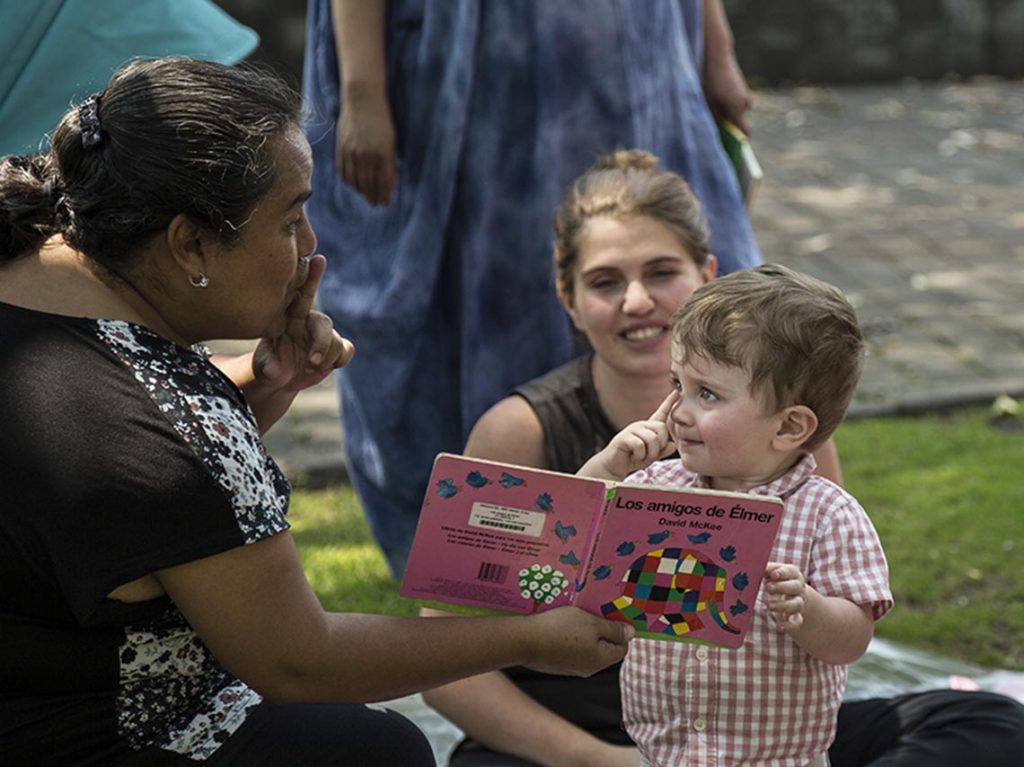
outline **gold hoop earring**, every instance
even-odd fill
[[[200,274],[198,279],[190,275],[188,279],[191,286],[195,288],[206,288],[209,283],[208,277],[204,274]]]

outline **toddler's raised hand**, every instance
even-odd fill
[[[672,391],[649,419],[632,423],[619,432],[604,449],[594,456],[578,471],[579,475],[615,480],[620,480],[633,473],[672,453],[675,447],[667,426],[668,414],[678,398],[678,392]]]
[[[781,632],[789,633],[803,626],[803,613],[806,603],[805,598],[806,580],[801,570],[796,565],[768,562],[763,579],[767,605]]]

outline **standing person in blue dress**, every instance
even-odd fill
[[[574,357],[574,335],[551,285],[549,218],[569,183],[601,155],[619,146],[645,146],[690,183],[710,220],[712,246],[723,274],[761,262],[731,167],[720,148],[713,112],[744,126],[751,96],[733,55],[731,35],[720,0],[644,3],[615,0],[541,2],[534,0],[310,0],[305,92],[314,112],[307,131],[317,169],[309,215],[328,248],[336,253],[319,293],[323,308],[360,348],[370,349],[339,375],[347,466],[374,534],[397,577],[403,570],[433,457],[439,450],[459,451],[474,421],[512,388]]]

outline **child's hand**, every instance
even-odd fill
[[[584,465],[577,474],[605,479],[620,480],[633,473],[672,453],[675,447],[667,427],[668,414],[678,398],[678,393],[673,390],[648,420],[631,423],[616,435],[607,446]]]
[[[786,634],[802,627],[804,618],[806,580],[800,569],[794,565],[770,562],[766,566],[764,577],[764,585],[768,609],[776,620],[779,630]]]

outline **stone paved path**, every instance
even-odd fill
[[[855,416],[911,411],[992,398],[1002,392],[1019,393],[1024,389],[1024,83],[992,81],[968,85],[939,84],[777,91],[765,94],[757,101],[755,142],[766,173],[764,193],[754,207],[754,225],[767,260],[777,260],[838,285],[853,299],[869,337],[871,353],[850,415]]]

